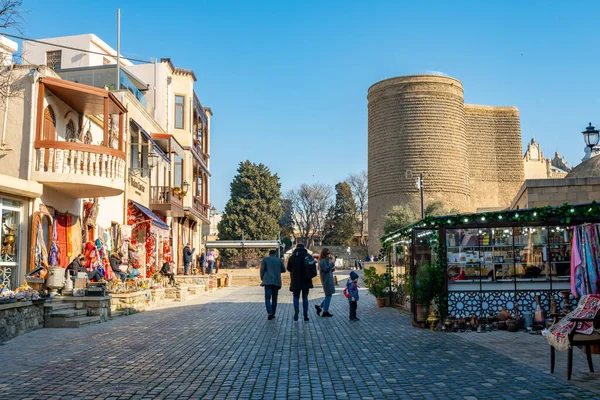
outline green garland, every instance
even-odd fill
[[[548,206],[519,210],[508,210],[492,212],[465,214],[460,214],[444,216],[428,216],[417,222],[409,225],[389,234],[385,235],[381,238],[382,247],[384,251],[390,248],[395,243],[401,240],[410,240],[412,232],[414,228],[423,228],[438,229],[442,227],[452,226],[453,227],[486,225],[491,222],[500,223],[504,221],[522,226],[547,222],[565,225],[571,223],[572,220],[584,220],[587,218],[600,218],[600,206],[595,200],[591,203],[576,205],[571,205],[566,203],[559,207]]]

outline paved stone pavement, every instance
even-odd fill
[[[459,335],[435,333],[411,327],[409,318],[397,310],[389,308],[377,309],[373,298],[362,291],[358,309],[359,322],[349,322],[347,301],[340,292],[334,296],[331,310],[335,317],[326,319],[315,317],[314,305],[322,299],[322,290],[311,291],[310,322],[292,322],[291,296],[287,289],[282,290],[276,320],[267,322],[261,287],[227,288],[185,303],[116,319],[107,323],[79,329],[44,329],[14,339],[0,347],[0,399],[201,399],[241,398],[246,399],[355,399],[359,398],[384,399],[424,398],[431,399],[543,399],[557,398],[600,399],[600,394],[589,391]]]

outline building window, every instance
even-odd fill
[[[139,162],[139,135],[136,129],[132,126],[131,132],[130,151],[130,169],[136,170],[140,167]]]
[[[149,149],[149,142],[147,137],[142,135],[141,140],[141,157],[140,161],[141,171],[141,176],[145,178],[149,177],[150,170],[148,161],[149,155],[148,151]]]
[[[61,58],[62,50],[55,50],[53,51],[47,51],[46,54],[46,65],[53,70],[60,69],[61,67]]]
[[[181,156],[177,155],[175,156],[174,171],[174,187],[177,187],[182,188],[183,184],[183,159]]]
[[[2,220],[0,230],[0,243],[1,247],[0,256],[0,285],[10,288],[14,288],[18,280],[17,268],[19,264],[19,253],[18,249],[19,245],[21,220],[21,202],[5,198],[0,200],[0,212],[2,216]]]
[[[73,142],[77,141],[78,137],[77,137],[74,123],[72,119],[70,119],[66,126],[65,139],[65,140],[69,142]]]
[[[180,96],[176,95],[175,98],[175,128],[178,129],[184,129],[184,104],[185,100],[184,96]]]

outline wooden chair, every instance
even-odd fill
[[[567,379],[570,380],[572,373],[572,368],[573,346],[580,346],[585,348],[586,356],[590,372],[594,372],[593,362],[592,361],[591,346],[596,345],[596,346],[600,345],[600,312],[593,321],[594,321],[594,332],[589,335],[577,333],[574,328],[568,338],[570,346],[568,350],[567,373]],[[550,346],[551,350],[550,358],[551,366],[551,373],[554,373],[555,363],[555,355],[556,349],[552,346]],[[571,321],[579,322],[592,321],[592,319],[572,318]]]

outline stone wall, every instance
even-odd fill
[[[515,107],[496,107],[467,104],[465,108],[465,117],[467,129],[468,142],[470,191],[471,202],[470,211],[475,211],[479,208],[488,207],[508,207],[517,193],[524,179],[524,167],[521,152],[522,147],[521,140],[519,110]]]
[[[369,254],[378,254],[380,246],[379,239],[383,234],[384,217],[395,204],[406,204],[413,208],[416,214],[420,215],[420,193],[415,184],[419,173],[423,173],[426,204],[436,200],[442,200],[448,208],[454,208],[462,212],[471,212],[483,207],[508,207],[524,178],[521,144],[519,112],[516,107],[495,107],[464,104],[462,83],[451,77],[424,75],[391,78],[377,83],[369,88],[368,97],[369,238]]]
[[[63,298],[63,302],[69,301],[75,303],[75,308],[78,310],[86,310],[88,316],[99,316],[102,323],[111,319],[111,296],[105,296],[103,297],[73,297],[69,298],[65,297]]]
[[[28,301],[5,304],[0,304],[0,342],[5,341],[12,338],[44,327],[44,300]]]
[[[339,258],[349,259],[352,260],[356,259],[360,259],[364,260],[368,254],[368,250],[367,246],[316,246],[310,249],[315,253],[319,255],[323,248],[327,247],[333,255]],[[347,252],[348,247],[350,247],[350,253]]]
[[[548,206],[559,206],[565,203],[576,204],[584,204],[600,200],[600,178],[596,177],[589,178],[574,178],[552,179],[538,179],[526,180],[521,187],[517,195],[511,205],[511,209]]]

